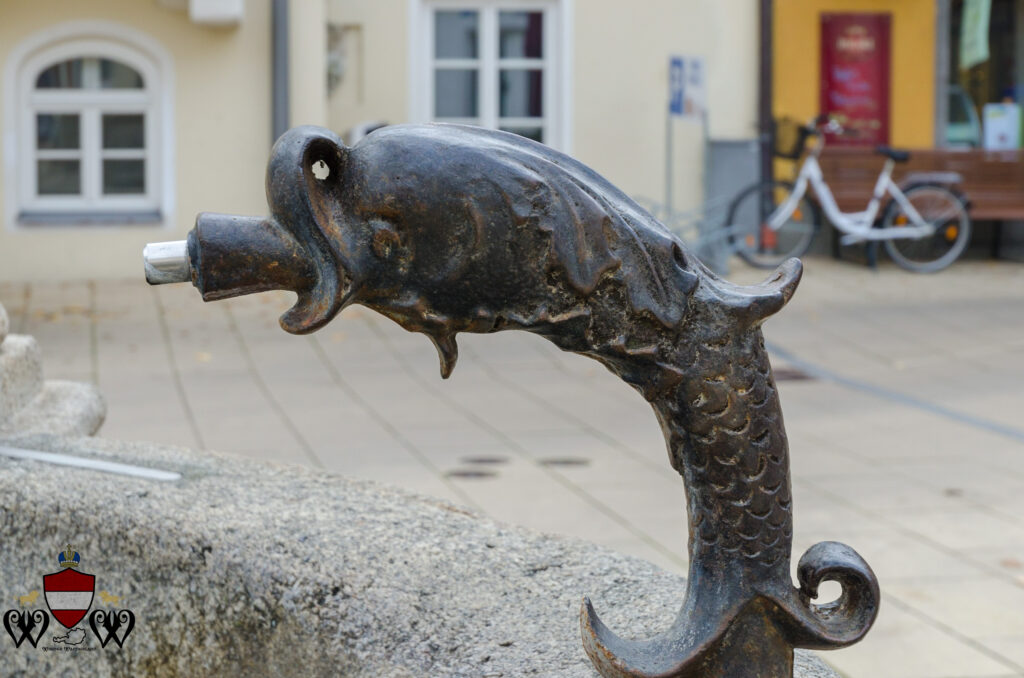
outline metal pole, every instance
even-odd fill
[[[936,0],[936,37],[935,60],[935,119],[934,144],[935,148],[944,148],[946,144],[946,138],[948,114],[948,97],[950,77],[950,26],[952,9],[950,0]]]
[[[728,274],[728,265],[729,249],[728,244],[723,238],[715,238],[714,234],[724,222],[714,220],[716,208],[708,208],[713,204],[712,187],[713,159],[707,102],[705,100],[700,119],[702,130],[703,174],[702,186],[704,206],[701,219],[698,223],[698,242],[705,243],[698,248],[697,255],[716,273],[724,276]]]
[[[773,15],[772,0],[760,0],[760,52],[759,75],[759,126],[761,182],[769,182],[774,178],[773,165],[773,139],[774,131],[772,105],[772,71],[773,67],[772,44]]]
[[[760,52],[759,75],[759,126],[760,148],[760,176],[762,185],[772,181],[774,177],[773,158],[774,142],[773,144],[774,128],[772,113],[772,41],[773,21],[772,0],[760,0]],[[759,208],[758,223],[755,232],[759,239],[764,228],[763,224],[772,210],[769,191],[759,191]]]
[[[666,106],[666,143],[665,188],[665,213],[664,218],[666,222],[671,221],[671,216],[673,209],[673,193],[672,189],[673,175],[674,144],[673,137],[673,117],[670,109]]]
[[[273,0],[272,5],[272,135],[271,143],[275,141],[290,127],[289,118],[289,23],[288,0]]]
[[[700,122],[702,129],[703,174],[702,181],[703,200],[706,204],[712,199],[711,190],[712,156],[707,104],[705,100],[703,110],[701,111]]]

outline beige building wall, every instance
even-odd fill
[[[327,30],[327,0],[289,0],[289,10],[289,117],[291,126],[306,125],[328,126],[326,71]]]
[[[616,0],[578,0],[575,7],[574,91],[574,154],[634,196],[642,196],[661,201],[665,194],[666,158],[666,118],[670,55],[704,57],[707,70],[710,137],[717,139],[743,139],[756,137],[757,2],[753,0],[651,0],[627,3]],[[676,209],[695,208],[703,202],[704,130],[698,121],[673,119],[673,204]]]
[[[271,0],[246,0],[244,21],[228,28],[191,23],[184,2],[173,0],[39,0],[33,3],[5,2],[0,30],[0,68],[5,66],[22,41],[65,22],[100,20],[120,24],[150,40],[169,56],[173,72],[173,208],[160,226],[21,226],[5,222],[0,229],[0,280],[141,275],[140,251],[146,242],[183,238],[200,210],[262,215],[266,211],[263,177],[271,141]],[[561,7],[571,27],[558,38],[568,65],[569,113],[566,148],[631,194],[661,200],[665,193],[667,80],[669,55],[703,56],[708,66],[710,134],[714,139],[749,139],[756,135],[757,1],[751,0],[646,0],[635,4],[612,0],[563,0]],[[365,121],[406,122],[411,110],[411,10],[419,0],[290,0],[290,112],[292,124],[325,124],[341,134]],[[674,139],[673,192],[676,209],[695,207],[702,201],[704,131],[698,121],[672,121]],[[339,86],[328,96],[326,82],[327,21],[340,31],[345,68]],[[8,197],[0,189],[0,215]],[[5,138],[0,139],[0,158],[5,154]]]
[[[569,80],[571,113],[567,146],[571,154],[599,171],[630,194],[662,200],[665,193],[668,66],[670,55],[704,56],[708,70],[709,135],[715,139],[751,139],[757,136],[757,73],[758,17],[756,0],[645,0],[636,3],[617,0],[570,0],[562,4],[571,25],[563,55],[570,59]],[[344,78],[327,102],[329,126],[341,134],[365,121],[408,122],[410,115],[410,8],[419,0],[328,0],[328,19],[344,32]],[[674,149],[673,180],[674,206],[678,209],[697,207],[703,200],[704,130],[697,121],[675,120],[673,124]]]
[[[759,45],[759,3],[755,0],[716,0],[706,2],[710,7],[710,25],[714,35],[708,56],[710,70],[709,77],[709,106],[713,113],[710,119],[710,137],[715,140],[747,140],[756,138],[759,133],[758,109]]]
[[[381,121],[394,124],[408,121],[410,85],[408,71],[410,37],[408,12],[409,0],[328,0],[328,20],[341,35],[342,78],[328,99],[328,127],[344,136],[353,126],[372,121]]]
[[[127,276],[142,277],[141,251],[146,242],[184,238],[198,211],[218,211],[251,214],[265,214],[264,172],[271,140],[270,0],[246,0],[244,21],[233,27],[209,27],[190,23],[187,12],[166,7],[155,0],[37,0],[33,2],[4,2],[0,24],[0,67],[5,67],[11,54],[24,39],[58,24],[77,21],[112,21],[144,34],[170,55],[173,67],[173,136],[175,209],[160,226],[19,226],[9,223],[0,224],[0,280],[24,280]],[[7,213],[3,201],[10,198],[0,189],[0,214]],[[0,157],[4,156],[9,138],[1,138]]]

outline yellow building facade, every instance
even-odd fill
[[[792,118],[805,123],[820,112],[821,64],[821,16],[830,13],[886,13],[890,15],[890,143],[894,146],[913,148],[931,148],[935,144],[936,102],[936,68],[937,0],[777,0],[774,4],[773,39],[773,113],[776,118]]]

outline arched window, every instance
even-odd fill
[[[86,35],[69,36],[26,50],[17,68],[16,108],[13,112],[17,128],[17,223],[24,224],[160,223],[167,217],[169,194],[168,137],[166,75],[158,60],[125,40],[122,28],[104,40],[93,25]]]

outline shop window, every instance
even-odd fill
[[[990,138],[996,125],[1005,125],[1009,120],[1012,127],[1018,127],[1024,94],[1024,0],[954,0],[951,6],[949,41],[950,79],[946,145],[956,147],[992,146],[999,139],[987,138],[984,131],[987,125]],[[1021,137],[1019,130],[1008,139],[1010,147],[1020,147]]]

